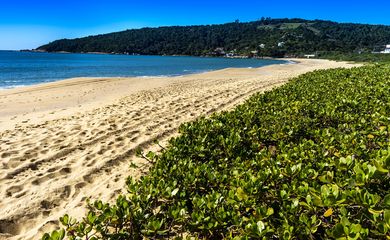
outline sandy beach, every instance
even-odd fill
[[[356,66],[349,63],[324,60],[301,60],[296,64],[273,65],[260,68],[246,69],[227,69],[205,73],[167,78],[86,78],[72,79],[28,87],[0,91],[0,239],[39,239],[43,232],[53,229],[58,225],[58,218],[66,213],[81,218],[85,211],[85,202],[87,198],[111,201],[120,193],[126,193],[125,182],[127,176],[142,176],[148,168],[147,163],[135,156],[136,148],[159,150],[153,142],[157,139],[164,144],[166,140],[175,135],[181,123],[191,121],[200,116],[229,109],[241,103],[253,93],[266,91],[285,83],[291,78],[312,70]],[[130,168],[130,163],[135,163],[139,168]]]

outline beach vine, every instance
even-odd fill
[[[374,65],[350,69],[321,70],[302,75],[283,86],[263,94],[255,94],[243,104],[228,112],[218,113],[180,126],[180,136],[171,139],[167,147],[159,154],[150,153],[143,156],[153,163],[148,174],[137,180],[129,177],[127,181],[127,194],[119,196],[113,205],[99,201],[88,203],[89,211],[81,221],[66,215],[60,219],[63,229],[44,234],[43,240],[78,239],[116,239],[169,238],[240,239],[390,239],[390,84],[390,69],[388,65]]]

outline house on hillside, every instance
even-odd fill
[[[388,54],[390,54],[390,44],[389,44],[387,45],[386,46],[386,47],[384,51],[381,51],[381,53]]]
[[[215,50],[210,53],[210,55],[217,56],[223,56],[227,53],[224,51],[224,48],[220,47],[216,48],[215,49]]]
[[[317,56],[314,54],[308,54],[304,55],[304,57],[310,59],[310,58],[314,58]]]

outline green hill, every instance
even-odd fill
[[[64,39],[55,41],[46,45],[40,46],[37,50],[52,52],[64,51],[69,52],[95,52],[141,54],[146,55],[221,55],[227,53],[246,55],[258,50],[258,55],[265,56],[281,56],[290,55],[294,56],[319,52],[335,52],[346,53],[380,51],[384,45],[390,43],[390,26],[346,23],[338,23],[329,21],[294,19],[275,19],[263,18],[258,21],[240,23],[236,22],[216,25],[192,26],[179,26],[135,29],[100,35],[74,39]]]

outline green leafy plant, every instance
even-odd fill
[[[390,233],[390,71],[389,66],[384,65],[347,69],[317,71],[300,76],[279,88],[263,94],[256,94],[232,111],[215,114],[209,118],[201,118],[194,122],[180,126],[180,136],[173,138],[160,155],[138,153],[152,162],[149,174],[138,180],[127,178],[127,194],[119,197],[115,204],[111,205],[98,201],[89,204],[90,210],[86,217],[78,221],[66,215],[60,219],[65,229],[44,235],[43,239],[61,239],[65,237],[72,239],[116,239],[171,238],[243,239],[390,239]]]

